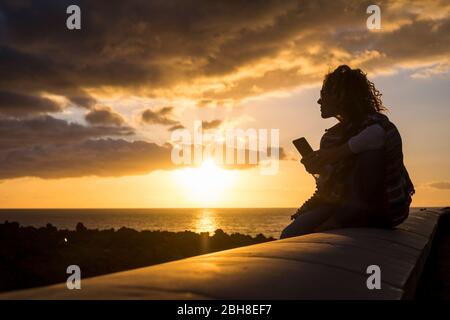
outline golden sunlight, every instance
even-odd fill
[[[212,159],[205,159],[199,167],[195,168],[189,168],[173,171],[173,175],[177,183],[182,186],[185,190],[189,200],[198,202],[202,204],[210,204],[216,201],[223,200],[226,194],[227,189],[234,185],[236,181],[237,172],[233,170],[228,170],[218,167]]]

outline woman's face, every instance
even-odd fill
[[[338,110],[339,112],[338,104],[338,100],[336,95],[332,92],[323,87],[322,88],[320,93],[320,97],[317,102],[320,106],[321,113],[321,117],[325,119],[327,118],[334,117],[338,116]]]

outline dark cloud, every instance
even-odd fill
[[[90,139],[82,142],[63,144],[55,144],[31,146],[9,151],[0,151],[0,179],[8,179],[22,177],[37,177],[47,179],[90,176],[108,177],[145,174],[157,170],[167,170],[181,167],[174,165],[171,159],[171,145],[159,145],[142,141],[136,141],[132,142],[121,139]],[[253,164],[236,164],[223,166],[229,169],[248,169],[257,166]],[[280,159],[284,159],[285,155],[283,149],[280,147]],[[246,149],[246,156],[247,162],[249,153]]]
[[[109,107],[100,107],[102,108],[97,108],[90,111],[85,115],[85,120],[89,123],[93,125],[114,125],[119,126],[124,124],[125,122],[124,118],[119,114],[115,112]]]
[[[178,121],[172,118],[172,112],[174,107],[170,106],[166,106],[155,110],[150,109],[146,109],[146,110],[142,112],[141,117],[142,122],[149,124],[159,124],[167,126],[170,126],[169,131],[171,131],[185,127]]]
[[[154,170],[171,168],[170,148],[142,141],[129,142],[125,140],[102,139],[98,140],[89,140],[77,143],[65,144],[55,144],[43,146],[34,146],[8,152],[0,152],[0,179],[23,177],[58,178],[89,176],[98,176],[105,177],[143,174]]]
[[[218,127],[222,124],[222,120],[218,119],[213,119],[215,120],[207,121],[202,121],[202,129],[206,130],[210,129],[214,129]]]
[[[450,190],[450,182],[434,182],[436,183],[432,183],[431,182],[430,187],[437,189],[448,190]]]
[[[111,126],[103,125],[87,126],[69,122],[49,116],[42,116],[34,118],[22,119],[0,118],[0,179],[8,179],[22,177],[56,178],[90,176],[117,176],[142,174],[161,169],[171,169],[176,168],[171,160],[171,154],[172,148],[170,144],[160,146],[154,143],[107,138],[106,137],[128,136],[134,133],[134,129],[124,126]],[[229,169],[247,169],[257,166],[249,163],[249,150],[245,150],[246,164],[237,164],[236,153],[234,164],[223,166]],[[172,109],[168,107],[159,110],[159,116],[169,116]],[[281,160],[285,159],[284,149],[280,148],[279,153]],[[218,122],[211,121],[208,126],[216,126]],[[266,152],[271,153],[271,149]]]
[[[27,146],[53,144],[62,144],[82,141],[91,138],[96,138],[108,136],[119,136],[130,135],[134,133],[133,129],[126,127],[96,126],[85,126],[75,123],[68,122],[64,120],[54,118],[50,116],[43,116],[34,118],[22,120],[12,119],[0,119],[0,151],[12,149],[19,149]]]
[[[372,71],[425,62],[448,60],[450,48],[450,25],[448,1],[421,2],[379,1],[382,10],[383,32],[369,32],[365,26],[369,1],[298,1],[294,0],[280,1],[175,0],[170,2],[133,0],[129,1],[71,1],[31,0],[18,2],[4,0],[1,5],[0,70],[9,76],[0,78],[0,90],[32,94],[48,92],[65,96],[75,104],[91,108],[96,100],[86,92],[86,87],[101,92],[102,87],[118,87],[153,95],[161,93],[172,95],[171,89],[184,85],[186,89],[178,93],[197,98],[201,106],[207,101],[236,100],[251,96],[319,81],[331,64],[346,63]],[[72,31],[65,27],[66,9],[69,4],[78,4],[82,11],[82,30]],[[247,71],[238,76],[236,71]]]
[[[175,124],[177,125],[174,125],[168,128],[169,131],[174,131],[180,129],[185,129],[185,127],[184,126],[180,124]]]
[[[9,116],[20,117],[32,115],[49,112],[56,112],[61,111],[62,107],[57,103],[49,99],[41,97],[14,93],[12,92],[0,91],[0,115]]]
[[[0,68],[2,75],[8,75],[0,77],[0,90],[5,91],[10,91],[27,95],[31,94],[38,95],[43,92],[47,92],[63,96],[70,100],[74,105],[87,108],[92,107],[95,103],[95,99],[85,92],[81,87],[83,84],[72,78],[74,74],[67,74],[67,71],[71,72],[64,63],[57,62],[51,54],[23,52],[19,49],[8,47],[8,43],[2,43],[2,38],[0,38]]]

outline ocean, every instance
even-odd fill
[[[278,238],[284,227],[290,223],[290,216],[297,210],[293,208],[230,208],[198,209],[182,208],[184,209],[0,209],[0,224],[8,220],[18,222],[23,226],[30,226],[41,227],[49,223],[60,229],[75,229],[77,223],[82,222],[88,229],[118,229],[122,227],[132,228],[136,230],[143,230],[180,231],[207,232],[211,234],[217,229],[221,229],[227,233],[240,233],[254,236],[260,233],[268,237]]]
[[[30,226],[41,227],[49,223],[60,229],[74,230],[78,222],[82,222],[88,229],[117,229],[125,227],[137,230],[155,230],[179,232],[187,230],[199,233],[206,232],[213,234],[216,229],[221,229],[227,233],[240,233],[254,236],[258,234],[262,234],[267,237],[279,238],[281,231],[291,222],[290,217],[297,208],[211,208],[205,209],[193,208],[151,209],[0,209],[0,223],[7,221],[18,222],[23,226]],[[412,212],[420,208],[411,208]]]

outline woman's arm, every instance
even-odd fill
[[[349,139],[348,143],[351,150],[354,154],[360,153],[365,151],[374,150],[378,149],[384,146],[385,140],[385,132],[383,128],[378,124],[373,125],[369,126],[363,130],[358,134]]]
[[[349,141],[339,146],[330,148],[322,149],[315,151],[306,157],[302,158],[301,162],[304,164],[307,171],[313,174],[320,173],[324,166],[334,163],[351,155],[380,148],[384,146],[385,138],[385,131],[380,125],[376,124],[368,127],[353,137],[349,139]]]

